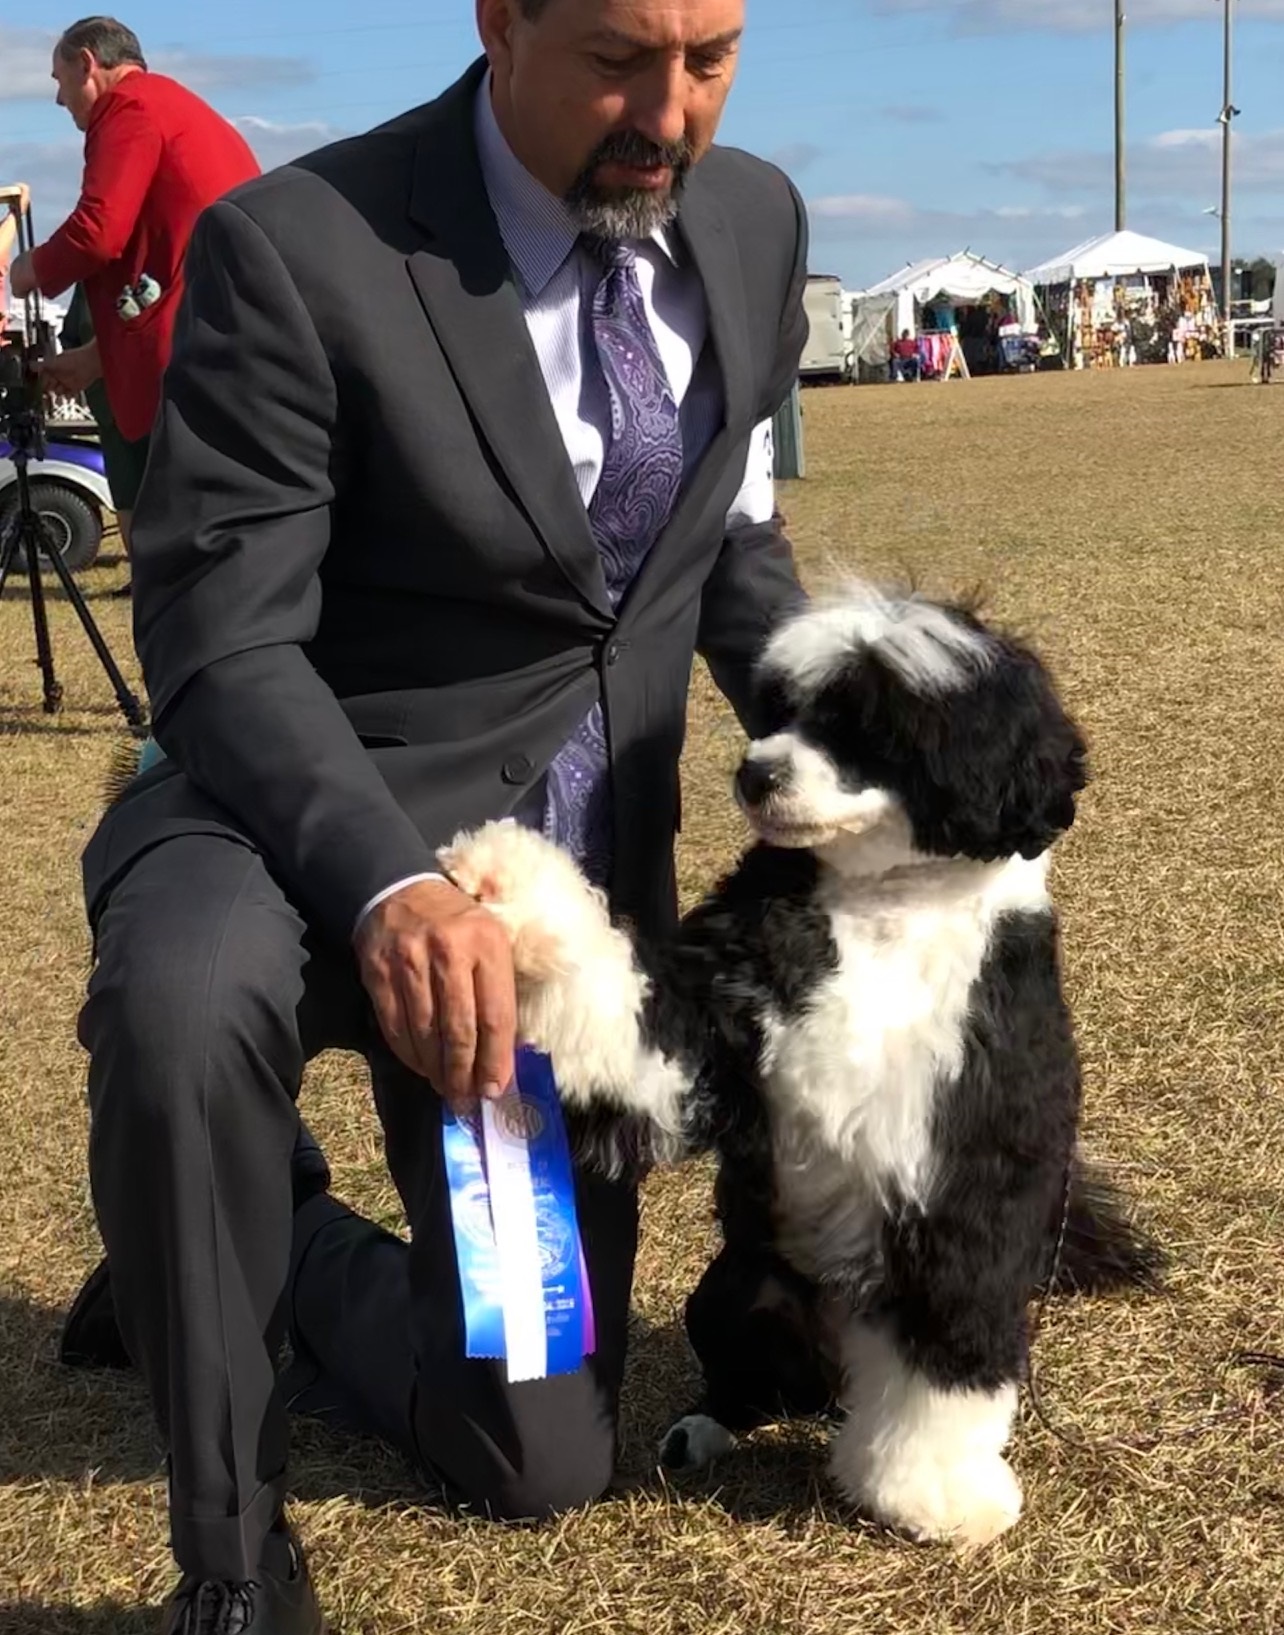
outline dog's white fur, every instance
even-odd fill
[[[767,645],[760,664],[764,673],[780,678],[794,703],[818,692],[850,663],[854,648],[876,649],[880,658],[918,692],[947,692],[965,683],[970,673],[992,662],[992,650],[983,633],[963,627],[935,602],[915,596],[892,596],[870,584],[856,582],[828,599],[813,601],[802,614],[781,624]]]

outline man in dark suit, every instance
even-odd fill
[[[169,1451],[172,1542],[183,1575],[163,1627],[193,1633],[212,1609],[252,1635],[320,1627],[301,1554],[283,1518],[287,1398],[390,1438],[441,1488],[501,1517],[542,1517],[600,1494],[610,1481],[637,1222],[634,1187],[576,1175],[598,1344],[579,1373],[509,1386],[502,1364],[466,1360],[442,1158],[440,1106],[497,1094],[514,1072],[514,997],[510,952],[493,919],[436,873],[435,848],[465,826],[511,812],[565,843],[645,931],[672,922],[680,752],[692,655],[699,650],[747,727],[754,726],[750,671],[767,629],[801,594],[772,502],[770,420],[792,387],[805,336],[806,221],[798,194],[770,165],[711,144],[735,67],[744,0],[478,0],[485,57],[435,103],[245,186],[204,214],[188,251],[188,285],[135,529],[136,637],[165,759],[111,809],[86,852],[84,877],[97,957],[80,1033],[90,1053],[91,1175],[122,1338],[145,1375]],[[413,1243],[383,1233],[300,1180],[296,1096],[307,1057],[333,1044],[365,1051]],[[295,1353],[287,1388],[274,1369],[285,1332]]]

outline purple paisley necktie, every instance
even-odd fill
[[[617,607],[669,519],[683,476],[683,454],[677,406],[646,314],[638,278],[635,252],[625,244],[594,243],[590,247],[606,269],[592,301],[593,334],[610,401],[610,431],[599,481],[587,510],[600,555],[611,605]],[[548,768],[544,820],[544,833],[573,853],[594,883],[605,886],[609,876],[612,840],[609,758],[602,707],[599,701]]]

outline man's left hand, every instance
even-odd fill
[[[23,299],[37,290],[37,284],[31,251],[26,251],[17,256],[11,264],[8,277],[13,296],[18,299]]]
[[[40,366],[40,375],[48,392],[68,397],[78,397],[92,384],[101,377],[102,371],[98,345],[96,339],[84,345],[61,352],[45,360]]]

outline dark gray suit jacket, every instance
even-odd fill
[[[701,651],[744,722],[750,725],[749,669],[771,620],[799,596],[790,548],[776,525],[726,530],[726,514],[742,480],[751,428],[774,413],[792,388],[805,337],[806,216],[795,190],[778,170],[737,151],[714,148],[690,176],[678,233],[705,284],[726,417],[616,617],[482,180],[472,130],[481,63],[434,103],[241,187],[202,216],[188,251],[186,293],[134,529],[135,634],[160,743],[172,761],[137,781],[105,818],[84,858],[90,912],[140,852],[175,834],[212,830],[258,847],[294,904],[324,936],[346,943],[362,905],[395,878],[434,868],[434,848],[460,828],[510,811],[601,694],[609,726],[616,802],[615,907],[653,929],[673,914],[672,840],[679,821],[678,765],[693,650]]]

